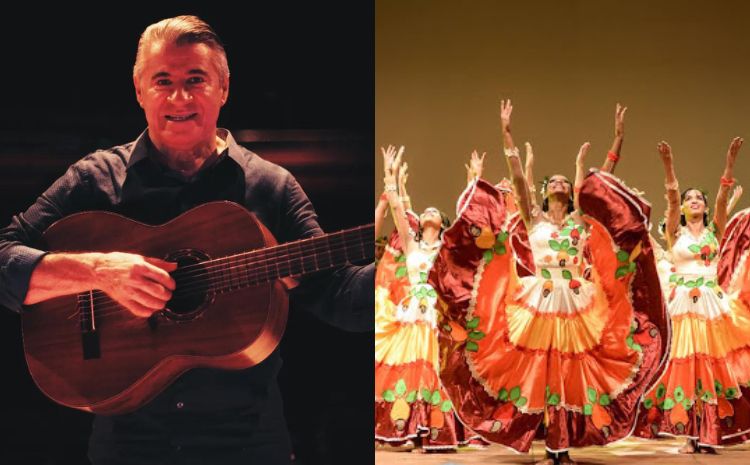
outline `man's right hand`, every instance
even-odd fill
[[[162,309],[170,299],[175,288],[175,281],[168,273],[178,268],[176,263],[129,253],[113,252],[98,254],[94,262],[94,272],[96,287],[103,291],[133,314],[139,317],[149,317],[153,313]]]
[[[117,252],[105,253],[94,252],[86,253],[59,253],[53,252],[44,256],[33,270],[24,303],[30,305],[56,297],[98,289],[104,292],[134,315],[141,317],[148,317],[156,311],[163,309],[171,297],[175,287],[175,282],[168,273],[176,269],[178,264],[154,258],[144,257],[137,254]]]

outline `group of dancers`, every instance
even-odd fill
[[[621,156],[626,108],[616,105],[614,140],[602,167],[585,172],[585,162],[590,145],[583,143],[577,156],[574,182],[559,174],[544,178],[538,203],[533,174],[534,154],[528,142],[524,164],[511,133],[512,102],[503,100],[500,111],[503,147],[511,178],[494,185],[482,178],[485,154],[473,153],[467,165],[467,186],[458,199],[455,221],[433,207],[416,216],[406,191],[408,167],[403,158],[404,148],[383,147],[384,191],[375,212],[377,235],[389,210],[397,228],[382,245],[376,277],[375,386],[375,443],[414,451],[449,450],[468,445],[483,446],[489,441],[528,453],[533,439],[543,439],[547,450],[542,465],[574,464],[569,448],[602,445],[633,435],[644,438],[675,436],[687,438],[681,453],[716,453],[715,447],[750,440],[750,265],[750,208],[730,215],[742,192],[732,173],[743,139],[732,139],[712,210],[707,193],[695,188],[680,190],[674,168],[674,153],[665,141],[656,147],[665,169],[667,211],[657,230],[665,244],[663,248],[651,234],[650,203],[613,175]]]

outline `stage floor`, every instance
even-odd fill
[[[746,465],[750,463],[750,443],[743,445],[718,449],[718,455],[698,454],[684,455],[677,452],[678,448],[683,444],[683,440],[669,439],[650,441],[630,438],[605,447],[593,447],[572,450],[571,457],[581,465],[603,465],[607,464],[628,465],[647,465],[656,464],[663,465],[682,464],[705,465],[721,464],[726,465]],[[456,453],[435,453],[419,454],[407,452],[396,452],[379,449],[375,452],[375,465],[450,465],[507,464],[530,465],[544,457],[544,442],[535,442],[529,454],[518,454],[511,450],[494,444],[485,450],[462,450]]]

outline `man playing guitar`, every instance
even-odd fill
[[[232,201],[250,211],[280,243],[323,235],[310,200],[290,173],[235,143],[228,130],[217,128],[218,115],[229,94],[229,71],[224,47],[210,26],[195,16],[178,16],[150,25],[140,37],[133,78],[137,98],[149,126],[134,142],[95,152],[73,164],[28,210],[13,217],[12,222],[0,234],[0,304],[23,313],[38,304],[72,294],[91,295],[84,303],[94,309],[94,289],[117,304],[116,308],[145,323],[160,315],[179,288],[173,273],[179,265],[165,256],[148,256],[130,251],[52,251],[43,248],[43,234],[53,223],[78,212],[97,211],[113,212],[147,225],[165,224],[195,207],[214,201]],[[289,464],[291,449],[276,378],[281,362],[277,349],[253,367],[234,371],[206,367],[194,368],[179,375],[171,384],[138,409],[122,414],[96,415],[88,453],[94,464],[134,464],[181,463],[181,455],[206,464],[236,463]],[[325,321],[348,330],[368,330],[372,328],[374,265],[360,266],[346,265],[303,282],[291,295],[304,300],[308,309]],[[224,230],[213,231],[219,243]],[[98,348],[87,357],[98,358]]]

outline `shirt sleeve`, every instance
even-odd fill
[[[42,249],[42,234],[52,223],[65,216],[84,207],[90,197],[87,184],[84,180],[84,175],[79,165],[75,164],[70,167],[63,176],[56,181],[24,212],[13,216],[9,225],[0,230],[0,305],[16,312],[20,312],[27,293],[31,275],[36,265],[47,252]]]
[[[302,280],[299,286],[292,291],[290,302],[292,308],[302,307],[326,323],[346,331],[369,331],[374,329],[374,281],[375,269],[374,262],[366,265],[346,265],[331,271],[323,272]],[[323,232],[317,221],[317,216],[309,199],[295,179],[290,174],[287,180],[284,207],[286,211],[283,221],[282,231],[288,232],[284,241],[321,235]]]

